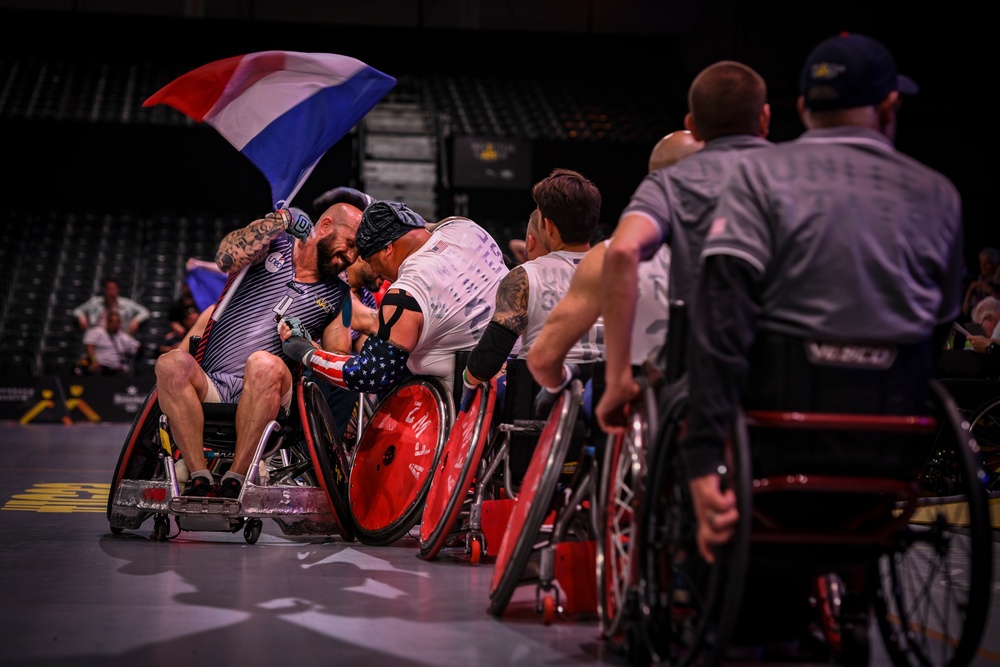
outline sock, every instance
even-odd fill
[[[234,479],[242,485],[245,481],[246,475],[242,475],[235,473],[231,471],[227,471],[222,478],[221,482],[225,482],[226,479]]]
[[[207,470],[201,470],[190,474],[192,482],[195,477],[199,477],[207,479],[211,484],[214,480],[211,472]]]

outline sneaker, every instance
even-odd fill
[[[188,488],[183,494],[184,496],[195,497],[211,497],[215,495],[215,485],[207,478],[200,476],[191,477]]]
[[[238,498],[242,488],[242,484],[237,480],[233,478],[225,478],[222,482],[218,495],[220,497],[234,499]]]

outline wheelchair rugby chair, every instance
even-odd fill
[[[775,597],[813,618],[812,631],[828,657],[848,666],[869,664],[868,629],[872,617],[894,666],[964,667],[974,659],[984,632],[992,588],[992,533],[983,472],[976,443],[949,393],[936,381],[931,381],[925,409],[885,410],[856,397],[832,408],[819,401],[809,406],[746,404],[735,416],[726,449],[724,481],[735,493],[740,516],[734,537],[709,565],[699,554],[695,543],[696,521],[678,448],[686,425],[687,387],[684,378],[665,387],[657,443],[650,451],[637,528],[638,572],[621,633],[630,664],[711,665],[725,661],[734,647],[756,645],[768,623],[778,623],[771,613],[762,614],[761,599],[773,598],[769,610],[786,609]],[[859,387],[882,387],[885,370],[854,369],[849,380]],[[833,456],[819,464],[810,449],[823,446]],[[818,374],[814,388],[836,382],[835,376]],[[956,483],[943,488],[936,479],[947,472]],[[844,344],[832,356],[850,352]],[[871,353],[891,352],[890,345]]]
[[[109,495],[107,515],[112,533],[139,529],[147,519],[153,518],[152,538],[162,541],[170,537],[170,517],[174,518],[178,531],[238,532],[242,528],[246,542],[254,545],[260,536],[263,518],[273,519],[285,535],[340,535],[346,542],[355,540],[355,528],[346,504],[348,459],[325,398],[315,383],[300,376],[295,379],[292,408],[268,424],[260,438],[244,484],[238,499],[181,496],[183,485],[177,473],[184,468],[171,438],[169,422],[159,407],[156,387],[152,389],[132,424],[116,465]],[[204,446],[210,469],[218,482],[234,456],[236,404],[202,404],[205,413]]]

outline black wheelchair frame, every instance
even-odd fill
[[[672,665],[717,664],[727,654],[739,626],[748,576],[762,567],[782,568],[816,577],[835,576],[839,598],[817,608],[818,621],[837,642],[827,647],[842,664],[868,664],[868,612],[873,613],[887,651],[896,666],[936,665],[958,667],[971,663],[982,638],[991,594],[992,568],[992,532],[981,464],[975,441],[949,393],[938,383],[933,383],[932,407],[926,415],[898,416],[739,412],[728,448],[728,483],[735,492],[741,517],[735,536],[711,566],[700,557],[694,543],[696,524],[677,447],[685,426],[686,388],[682,384],[669,387],[673,394],[663,410],[662,430],[648,462],[649,471],[641,518],[639,576],[626,617],[624,647],[632,664],[659,662]],[[807,438],[810,430],[829,429],[902,433],[920,446],[927,463],[910,477],[865,477],[788,474],[763,477],[754,476],[749,434],[759,428],[798,429]],[[810,496],[837,503],[836,526],[786,518],[780,510]],[[958,472],[947,496],[940,495],[933,480],[933,468]],[[934,586],[944,586],[943,602],[931,599]]]

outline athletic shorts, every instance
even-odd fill
[[[209,381],[204,403],[238,403],[243,390],[243,376],[223,373],[211,373],[206,375]],[[292,395],[292,384],[282,397],[281,407],[285,412],[290,408]]]

